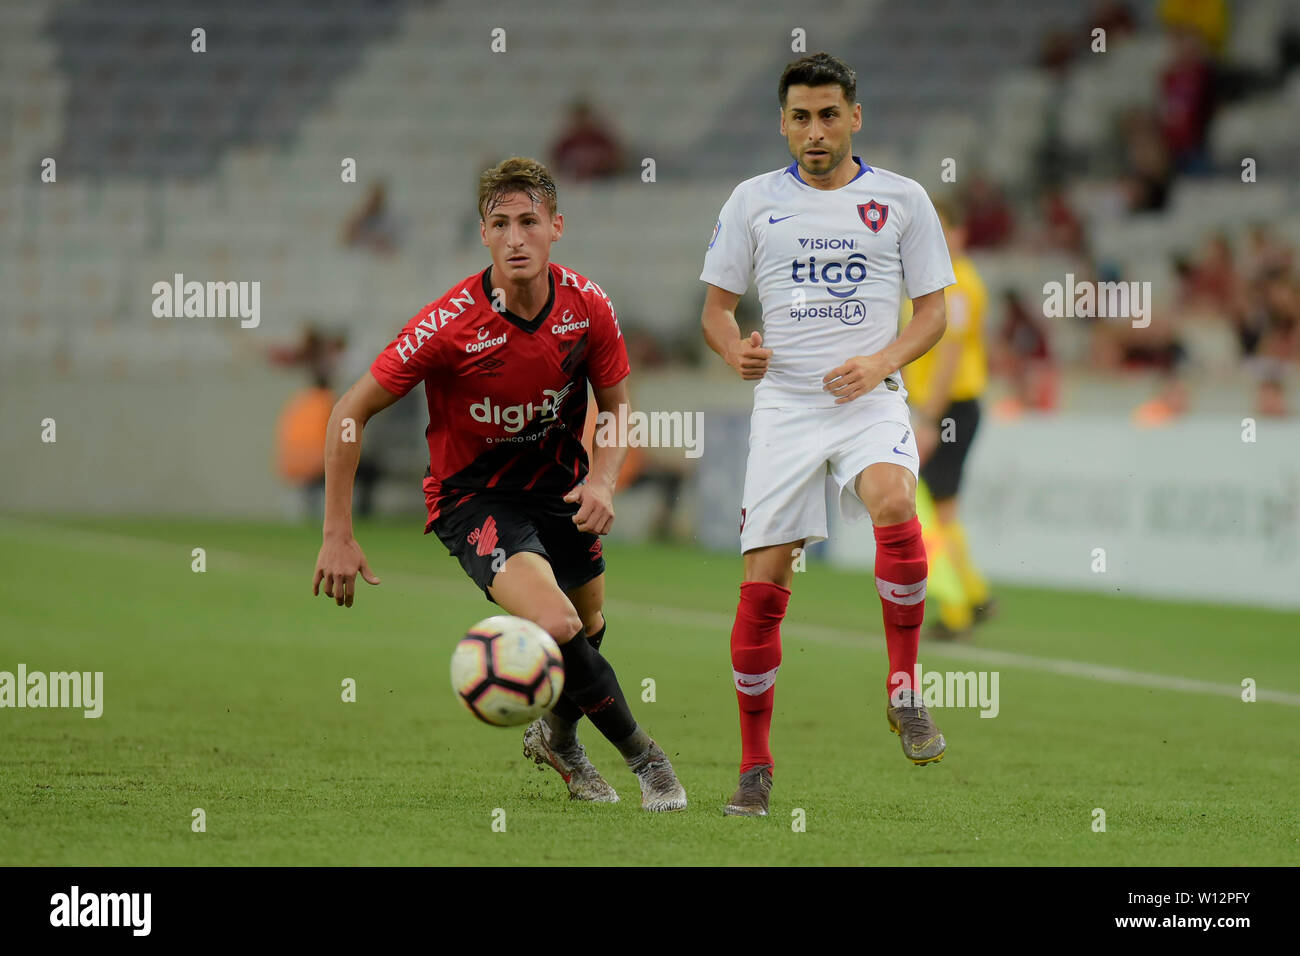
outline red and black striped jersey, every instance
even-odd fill
[[[401,397],[423,380],[429,414],[426,434],[431,460],[424,484],[428,516],[426,534],[439,514],[484,490],[565,494],[585,477],[589,463],[581,440],[587,412],[587,382],[601,388],[615,385],[630,373],[626,349],[611,302],[596,282],[552,262],[549,268],[550,296],[540,313],[530,321],[512,313],[499,301],[494,309],[491,267],[464,280],[416,314],[371,364],[371,373],[384,388]]]

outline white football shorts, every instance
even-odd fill
[[[870,516],[853,488],[856,476],[867,466],[883,461],[898,464],[918,475],[919,457],[906,402],[896,395],[869,394],[832,408],[761,408],[753,410],[741,514],[741,552],[806,539],[808,544],[827,538],[827,480],[834,481],[843,520],[850,524]]]

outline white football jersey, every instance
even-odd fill
[[[917,182],[886,170],[872,168],[854,156],[861,170],[851,182],[835,190],[820,190],[802,181],[797,164],[741,182],[724,205],[707,250],[701,280],[740,295],[755,281],[763,312],[763,345],[773,351],[767,372],[755,389],[755,408],[835,406],[835,396],[823,390],[823,376],[853,356],[874,354],[897,338],[902,289],[912,299],[956,283],[940,220],[925,190]],[[895,372],[875,389],[905,395],[901,373]]]

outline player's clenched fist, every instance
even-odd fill
[[[579,504],[579,509],[572,517],[578,531],[585,533],[607,534],[611,528],[614,518],[614,511],[612,505],[612,495],[609,489],[597,483],[584,482],[574,488],[564,496],[564,501]]]
[[[381,579],[373,574],[359,545],[354,538],[327,538],[322,545],[318,557],[313,585],[313,595],[318,595],[323,580],[325,594],[335,599],[337,605],[352,607],[355,590],[355,580],[359,572],[368,584],[379,585]]]
[[[741,374],[742,379],[753,380],[761,379],[767,370],[769,360],[773,354],[771,349],[762,348],[762,334],[755,330],[748,339],[738,339],[733,345],[729,346],[726,361]]]

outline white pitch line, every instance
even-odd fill
[[[1063,659],[1049,658],[976,646],[924,643],[925,655],[972,661],[982,665],[1001,666],[1115,684],[1241,698],[1241,686]],[[182,554],[188,562],[189,551],[184,545],[114,533],[62,527],[9,516],[0,516],[0,532],[9,526],[28,531],[39,531],[46,540],[58,539],[80,548],[92,546],[152,557],[164,554]],[[649,604],[607,597],[607,605],[618,613],[729,634],[733,623],[732,615],[696,609]],[[879,634],[787,620],[782,626],[784,636],[821,643],[884,650],[885,642]],[[207,558],[211,566],[245,570],[263,569],[289,572],[288,562],[249,553],[208,549]],[[454,586],[431,575],[392,571],[380,574],[381,579],[415,589],[423,588],[449,596],[464,595],[464,586]],[[1257,700],[1300,707],[1300,694],[1256,687]],[[360,597],[370,586],[362,582],[357,585]],[[304,573],[304,592],[311,581]]]
[[[1057,659],[967,645],[954,645],[922,642],[922,654],[1100,681],[1110,683],[1240,698],[1242,686],[1146,672],[1064,659]],[[720,613],[671,607],[662,607],[606,598],[610,606],[638,616],[666,618],[675,623],[730,633],[734,618]],[[823,643],[885,650],[885,641],[879,634],[787,621],[782,624],[782,635]],[[1300,707],[1300,694],[1256,688],[1256,700]]]

